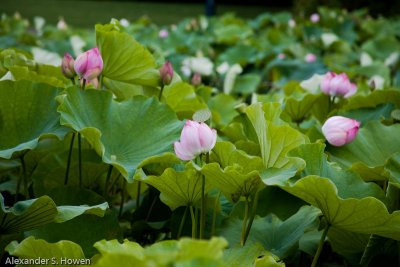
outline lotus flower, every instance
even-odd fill
[[[309,53],[305,56],[305,60],[307,63],[311,63],[316,61],[317,59],[316,55],[311,53]]]
[[[66,52],[62,60],[61,67],[62,72],[66,78],[73,78],[76,74],[74,68],[74,60],[72,56],[68,53]]]
[[[160,74],[161,80],[163,84],[164,85],[168,85],[171,83],[173,76],[174,73],[172,65],[169,61],[166,61],[160,69]]]
[[[209,152],[215,145],[217,137],[217,133],[215,129],[211,129],[208,125],[202,122],[199,122],[188,120],[185,124],[181,133],[180,142],[175,142],[174,145],[175,152],[178,157],[183,160],[191,160],[200,154]]]
[[[326,121],[322,127],[322,131],[325,137],[330,144],[334,146],[342,146],[353,141],[358,133],[360,125],[360,122],[352,119],[340,116],[333,116]]]
[[[346,98],[347,98],[355,94],[357,90],[357,88],[355,84],[351,83],[349,79],[345,73],[337,74],[332,72],[328,72],[325,76],[320,85],[321,90],[326,94],[332,96],[342,96]]]
[[[168,37],[169,35],[169,34],[168,30],[164,29],[163,29],[159,31],[159,38],[164,39]]]
[[[79,55],[75,61],[74,68],[79,77],[84,79],[87,80],[92,80],[100,75],[103,69],[103,61],[99,51],[98,48],[93,48]]]
[[[194,73],[194,74],[191,80],[192,85],[197,86],[201,84],[202,82],[202,78],[200,74],[198,73]]]
[[[318,23],[320,19],[320,17],[318,13],[313,13],[310,17],[310,21],[313,23]]]

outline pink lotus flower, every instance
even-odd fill
[[[202,80],[202,78],[200,74],[199,73],[195,73],[192,78],[191,81],[192,85],[197,86],[201,84]]]
[[[103,69],[103,61],[99,51],[98,48],[93,48],[79,55],[75,61],[74,68],[79,77],[84,79],[87,80],[92,80],[100,75]]]
[[[340,116],[333,116],[326,121],[322,127],[322,131],[325,137],[330,144],[334,146],[342,146],[353,141],[358,133],[359,129],[361,123],[358,121],[344,117]]]
[[[309,53],[305,56],[305,60],[307,63],[311,63],[316,61],[317,59],[316,55],[311,53]]]
[[[332,96],[342,96],[346,98],[347,98],[355,94],[357,90],[357,88],[355,84],[351,83],[349,79],[345,73],[337,74],[333,72],[328,72],[325,76],[320,85],[321,90],[326,94]]]
[[[277,57],[278,59],[282,59],[281,60],[286,58],[286,55],[283,53],[279,53]]]
[[[163,85],[168,85],[171,83],[173,76],[174,73],[172,65],[169,61],[166,61],[160,69],[160,74]]]
[[[318,23],[320,19],[320,17],[318,13],[313,13],[310,17],[310,21],[313,23]]]
[[[62,60],[61,67],[62,72],[66,78],[73,78],[76,74],[74,68],[74,60],[72,56],[68,53],[66,52]]]
[[[209,152],[215,145],[217,137],[217,133],[215,129],[211,129],[208,125],[202,122],[199,122],[188,120],[185,124],[183,129],[181,133],[180,142],[175,142],[174,145],[175,152],[178,157],[183,160],[191,160],[200,154]]]
[[[159,37],[162,39],[164,39],[168,37],[169,35],[169,34],[168,30],[164,29],[163,29],[159,31]]]

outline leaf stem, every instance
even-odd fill
[[[196,220],[195,215],[193,210],[193,206],[191,204],[190,209],[191,218],[192,226],[192,239],[196,238]]]
[[[202,181],[201,190],[201,204],[200,223],[200,228],[199,239],[203,239],[204,235],[205,221],[206,205],[205,200],[205,179],[204,175],[201,174],[201,183]]]
[[[250,232],[255,216],[257,212],[258,199],[259,195],[259,191],[258,190],[255,194],[252,205],[252,214],[251,212],[249,223],[247,225],[246,231],[244,239],[244,241],[243,245],[245,245],[246,242]]]
[[[316,267],[318,260],[319,257],[322,251],[326,236],[327,236],[328,231],[331,225],[327,224],[324,230],[320,240],[318,248],[312,262],[311,267]]]
[[[81,89],[82,87],[82,90],[85,90],[86,83],[86,79],[83,79],[82,85]]]
[[[24,193],[27,199],[29,198],[28,184],[26,172],[26,167],[24,159],[24,155],[23,154],[20,158],[22,170],[22,177],[24,185]]]
[[[81,139],[81,135],[78,131],[78,159],[79,175],[79,187],[82,187],[82,152],[81,141],[82,137]]]
[[[216,220],[217,214],[217,210],[220,198],[221,192],[220,190],[218,193],[218,195],[214,203],[213,216],[212,220],[211,237],[214,236],[215,232]]]
[[[123,179],[121,190],[121,200],[119,210],[119,218],[121,218],[123,212],[123,208],[125,200],[125,191],[126,183],[126,179],[123,178],[122,181]]]
[[[245,212],[242,225],[241,240],[241,246],[244,246],[245,244],[246,227],[249,213],[249,203],[248,196],[246,196],[245,201]]]
[[[110,181],[112,175],[113,165],[109,165],[109,166],[106,178],[105,184],[104,186],[103,197],[106,198],[108,194],[109,189],[109,185]]]
[[[71,162],[73,146],[74,141],[75,137],[75,132],[73,132],[72,135],[70,143],[68,156],[67,161],[66,173],[65,174],[64,185],[66,185],[68,184],[69,174]]]
[[[150,207],[147,215],[145,221],[147,222],[150,218],[150,216],[151,214],[155,204],[158,196],[156,195],[153,200]]]
[[[141,188],[141,181],[138,181],[137,188],[136,203],[136,208],[137,210],[140,205]]]
[[[189,206],[186,206],[185,209],[184,213],[181,219],[181,221],[178,232],[177,237],[177,239],[179,239],[182,233],[183,227],[185,223],[186,218],[188,209]]]
[[[158,97],[160,102],[161,102],[162,94],[164,89],[164,85],[162,85],[160,90],[159,97]]]

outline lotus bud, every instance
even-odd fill
[[[320,85],[322,92],[328,95],[333,96],[341,96],[347,98],[355,94],[357,90],[357,88],[355,84],[351,83],[349,79],[345,73],[337,74],[332,72],[328,72],[325,76]]]
[[[322,127],[322,131],[326,139],[331,145],[336,146],[342,146],[351,142],[354,140],[359,130],[360,122],[352,119],[340,116],[333,116],[326,121]]]
[[[75,61],[74,68],[79,77],[84,79],[87,80],[92,80],[100,75],[103,69],[103,61],[99,51],[98,48],[93,48],[81,54],[77,57]]]
[[[159,38],[164,39],[166,39],[169,35],[169,34],[168,30],[164,29],[163,29],[159,31]]]
[[[199,73],[195,73],[193,76],[191,81],[192,85],[197,86],[201,84],[202,83],[202,79],[200,74]]]
[[[63,73],[65,77],[72,79],[76,74],[74,67],[74,60],[72,56],[68,53],[66,52],[62,60],[61,67],[62,73]]]
[[[310,17],[310,21],[313,23],[318,23],[320,19],[320,17],[318,13],[313,13]]]
[[[307,63],[311,63],[316,61],[317,59],[316,55],[311,53],[309,53],[305,56],[305,60]]]
[[[180,141],[174,143],[175,152],[178,157],[183,160],[192,160],[197,156],[203,153],[207,153],[212,150],[215,145],[217,138],[217,133],[215,129],[211,129],[208,125],[202,122],[199,122],[188,120],[185,124],[181,133]]]
[[[161,79],[163,85],[168,85],[171,83],[173,76],[174,73],[172,64],[168,61],[166,61],[160,69],[160,73]]]

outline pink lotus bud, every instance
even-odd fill
[[[280,60],[285,59],[286,55],[283,53],[279,53],[277,57],[279,58],[277,59],[282,59]]]
[[[332,96],[342,96],[346,98],[347,98],[355,94],[357,90],[357,88],[355,84],[351,83],[349,79],[345,73],[337,74],[333,72],[328,72],[325,76],[320,85],[321,90],[326,94]]]
[[[201,75],[199,73],[195,73],[193,76],[191,81],[192,85],[197,86],[201,84],[202,80]]]
[[[169,35],[169,34],[168,30],[164,29],[163,29],[159,31],[159,37],[162,39],[164,39],[168,37]]]
[[[159,71],[160,71],[161,80],[163,84],[164,85],[168,85],[171,83],[173,76],[174,73],[172,64],[168,61],[166,61],[160,69]]]
[[[305,60],[307,63],[311,63],[316,61],[317,59],[316,55],[311,53],[309,53],[305,56]]]
[[[87,80],[92,80],[100,75],[102,71],[103,67],[103,61],[99,51],[98,48],[93,48],[83,53],[77,57],[75,61],[74,68],[79,77],[84,79]]]
[[[174,145],[175,152],[178,157],[183,160],[191,160],[200,154],[209,152],[215,145],[217,137],[217,133],[215,129],[211,129],[208,125],[202,122],[187,120],[185,124],[181,133],[180,142],[175,142]]]
[[[361,123],[358,121],[344,117],[340,116],[333,116],[326,121],[322,127],[322,131],[325,137],[330,144],[334,146],[342,146],[353,141],[358,133],[359,129]]]
[[[74,60],[72,56],[68,53],[66,52],[62,60],[61,67],[62,72],[66,78],[73,78],[76,74],[74,68]]]
[[[313,13],[310,17],[310,21],[313,23],[318,23],[320,19],[320,17],[318,13]]]

